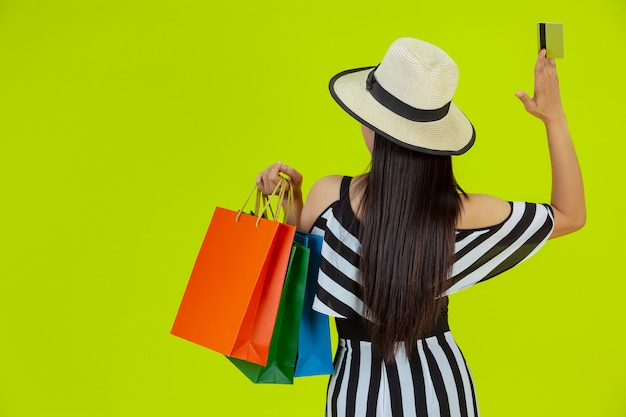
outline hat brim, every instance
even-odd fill
[[[366,80],[369,73],[374,67],[367,67],[344,71],[334,76],[330,81],[329,88],[332,96],[343,109],[358,121],[381,135],[403,147],[425,153],[440,155],[461,155],[471,148],[475,140],[475,131],[473,125],[460,109],[452,102],[446,116],[439,120],[426,122],[415,122],[398,115],[380,104],[366,89]]]

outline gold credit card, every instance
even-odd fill
[[[545,48],[546,50],[546,56],[549,58],[564,58],[563,23],[553,23],[541,22],[537,24],[538,34],[538,50]]]

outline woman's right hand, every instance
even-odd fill
[[[280,181],[280,173],[288,176],[293,186],[294,196],[294,205],[289,209],[287,199],[283,200],[282,205],[286,213],[284,222],[299,227],[300,219],[303,207],[303,201],[301,187],[303,179],[302,175],[295,169],[280,162],[271,165],[257,175],[256,183],[261,192],[266,195],[271,195]]]
[[[286,165],[281,162],[274,163],[258,174],[256,181],[257,185],[264,195],[271,195],[280,180],[280,173],[282,173],[289,177],[294,187],[294,195],[297,199],[301,194],[301,188],[303,177],[298,171],[291,167]]]

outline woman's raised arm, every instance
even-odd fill
[[[526,92],[520,91],[515,94],[522,102],[529,113],[538,118],[544,123],[546,130],[550,155],[552,174],[551,204],[555,217],[555,225],[551,237],[553,238],[577,231],[583,227],[586,221],[586,211],[583,182],[580,168],[561,101],[559,83],[554,59],[545,58],[546,52],[544,48],[539,54],[534,72],[534,95],[532,99]]]

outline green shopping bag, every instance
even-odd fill
[[[235,366],[254,383],[292,384],[293,382],[298,345],[300,324],[309,262],[310,250],[301,242],[302,237],[296,237],[293,244],[289,264],[281,297],[276,322],[269,349],[267,365],[263,366],[237,358],[227,357]]]

